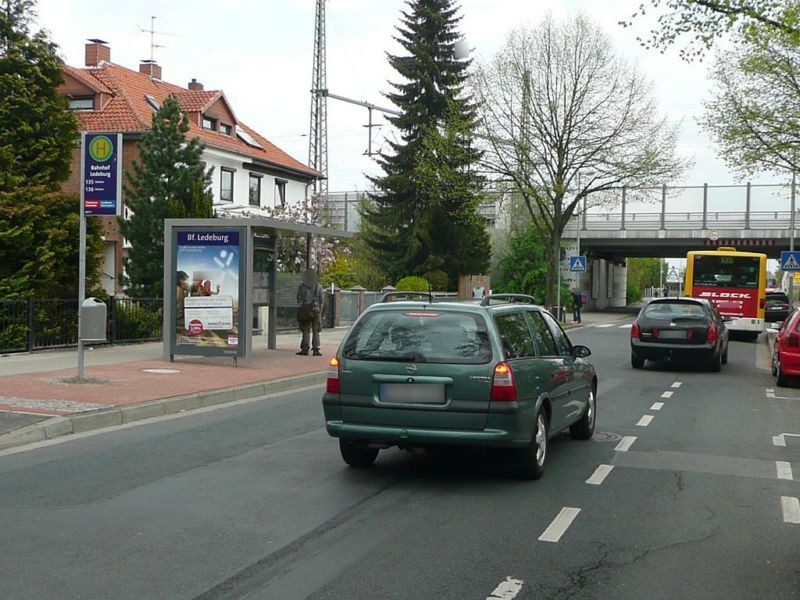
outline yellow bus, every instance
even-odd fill
[[[762,253],[742,252],[730,247],[721,247],[716,250],[690,251],[687,255],[687,262],[684,283],[686,297],[707,298],[714,303],[727,322],[728,329],[732,332],[742,333],[755,340],[765,327],[765,310],[767,279],[767,255]]]

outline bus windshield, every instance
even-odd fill
[[[746,257],[703,255],[695,255],[694,262],[692,285],[708,287],[743,288],[755,289],[759,287],[760,263],[760,257]]]

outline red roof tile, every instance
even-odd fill
[[[154,110],[146,100],[148,95],[161,104],[168,96],[175,96],[184,112],[193,113],[203,112],[220,99],[226,100],[221,90],[190,90],[162,81],[151,79],[148,75],[111,63],[102,63],[98,66],[79,69],[65,65],[66,71],[90,87],[101,89],[113,97],[101,110],[81,111],[77,113],[83,128],[89,131],[143,132],[149,130]],[[196,121],[191,120],[189,134],[197,137],[209,147],[234,152],[254,160],[285,168],[311,176],[321,176],[318,172],[292,157],[249,127],[239,121],[237,128],[248,133],[262,148],[254,147],[236,136],[230,136],[217,132],[204,130]]]

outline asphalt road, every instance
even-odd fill
[[[560,437],[551,444],[547,474],[537,483],[512,479],[501,455],[465,454],[431,456],[384,450],[372,471],[353,471],[342,464],[335,441],[324,434],[318,388],[0,455],[0,599],[296,599],[439,599],[584,598],[705,599],[798,598],[800,587],[800,528],[792,499],[800,496],[800,438],[779,434],[800,432],[800,389],[776,389],[766,367],[766,344],[732,342],[729,363],[719,375],[686,368],[629,369],[626,329],[615,325],[571,331],[572,340],[589,345],[600,377],[597,437],[585,443]]]

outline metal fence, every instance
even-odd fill
[[[5,353],[67,347],[76,345],[78,336],[78,306],[77,299],[30,299],[26,300],[0,300],[0,352]],[[107,300],[107,341],[111,343],[136,342],[160,340],[162,336],[162,311],[163,303],[161,299],[137,299],[112,297]]]

